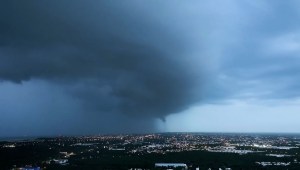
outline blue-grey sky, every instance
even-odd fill
[[[52,1],[36,0],[25,2],[11,0],[0,2],[0,127],[0,136],[53,135],[143,132],[176,131],[237,132],[300,132],[299,116],[300,106],[300,23],[300,3],[296,0],[279,1],[244,0],[162,1],[140,1],[136,0],[116,1],[102,1],[56,0]]]

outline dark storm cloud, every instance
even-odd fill
[[[0,9],[1,22],[0,33],[0,78],[4,81],[20,83],[34,79],[39,79],[60,85],[69,93],[82,101],[93,112],[103,114],[109,112],[150,117],[164,118],[168,114],[179,112],[193,104],[199,101],[201,85],[199,75],[188,63],[185,48],[185,37],[175,33],[171,25],[166,26],[162,20],[154,20],[140,5],[122,3],[116,4],[109,1],[105,2],[91,1],[86,2],[80,1],[7,1],[1,2]],[[154,13],[159,8],[154,8],[150,10]]]
[[[300,69],[300,26],[298,22],[300,17],[299,2],[291,0],[285,1],[275,0],[271,2],[255,0],[175,1],[141,1],[137,0],[113,1],[46,0],[26,1],[0,1],[0,111],[2,115],[0,122],[0,135],[13,128],[17,135],[25,131],[45,132],[49,134],[53,132],[70,133],[85,133],[157,130],[155,124],[157,118],[163,119],[173,113],[177,113],[200,103],[218,105],[233,101],[267,103],[271,101],[280,105],[282,100],[289,101],[298,99],[300,95],[299,77]],[[64,124],[65,128],[53,128],[57,124]],[[24,123],[28,118],[32,124]],[[31,125],[38,121],[38,125]]]

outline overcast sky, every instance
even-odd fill
[[[113,133],[138,133],[171,131],[214,132],[300,132],[300,112],[300,12],[300,2],[291,0],[284,1],[278,0],[269,1],[257,0],[225,0],[180,1],[162,0],[145,1],[133,0],[117,1],[43,0],[21,1],[7,0],[0,3],[0,136],[67,135]]]

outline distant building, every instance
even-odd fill
[[[54,163],[62,165],[67,165],[68,163],[68,159],[60,159],[56,160],[58,159],[53,159]]]
[[[14,168],[11,170],[41,170],[41,168],[39,167],[23,167],[19,168]]]
[[[180,168],[187,169],[187,165],[183,163],[155,163],[155,167],[158,168]]]

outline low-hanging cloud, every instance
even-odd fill
[[[276,1],[271,3],[251,0],[240,1],[236,0],[170,1],[149,1],[125,0],[120,2],[108,1],[53,0],[49,1],[39,0],[27,2],[10,0],[0,2],[0,110],[1,114],[0,125],[0,136],[13,130],[18,134],[35,131],[54,133],[85,133],[111,132],[156,131],[155,127],[167,124],[154,124],[158,118],[163,119],[174,113],[185,113],[186,109],[198,104],[229,104],[234,101],[283,104],[281,101],[291,101],[299,99],[299,43],[299,24],[293,21],[299,20],[299,2],[291,0],[286,2]],[[52,126],[57,124],[63,124],[66,129]],[[21,122],[30,120],[31,124]]]
[[[111,113],[118,113],[140,117],[163,118],[167,115],[179,112],[199,101],[201,94],[202,79],[199,70],[189,66],[189,58],[186,54],[185,37],[174,33],[172,26],[166,27],[163,23],[152,18],[138,5],[121,3],[116,5],[111,2],[84,1],[34,1],[28,2],[10,1],[1,3],[0,11],[1,18],[0,39],[0,79],[17,83],[38,79],[59,85],[68,93],[74,97],[80,99],[83,105],[98,114]]]

